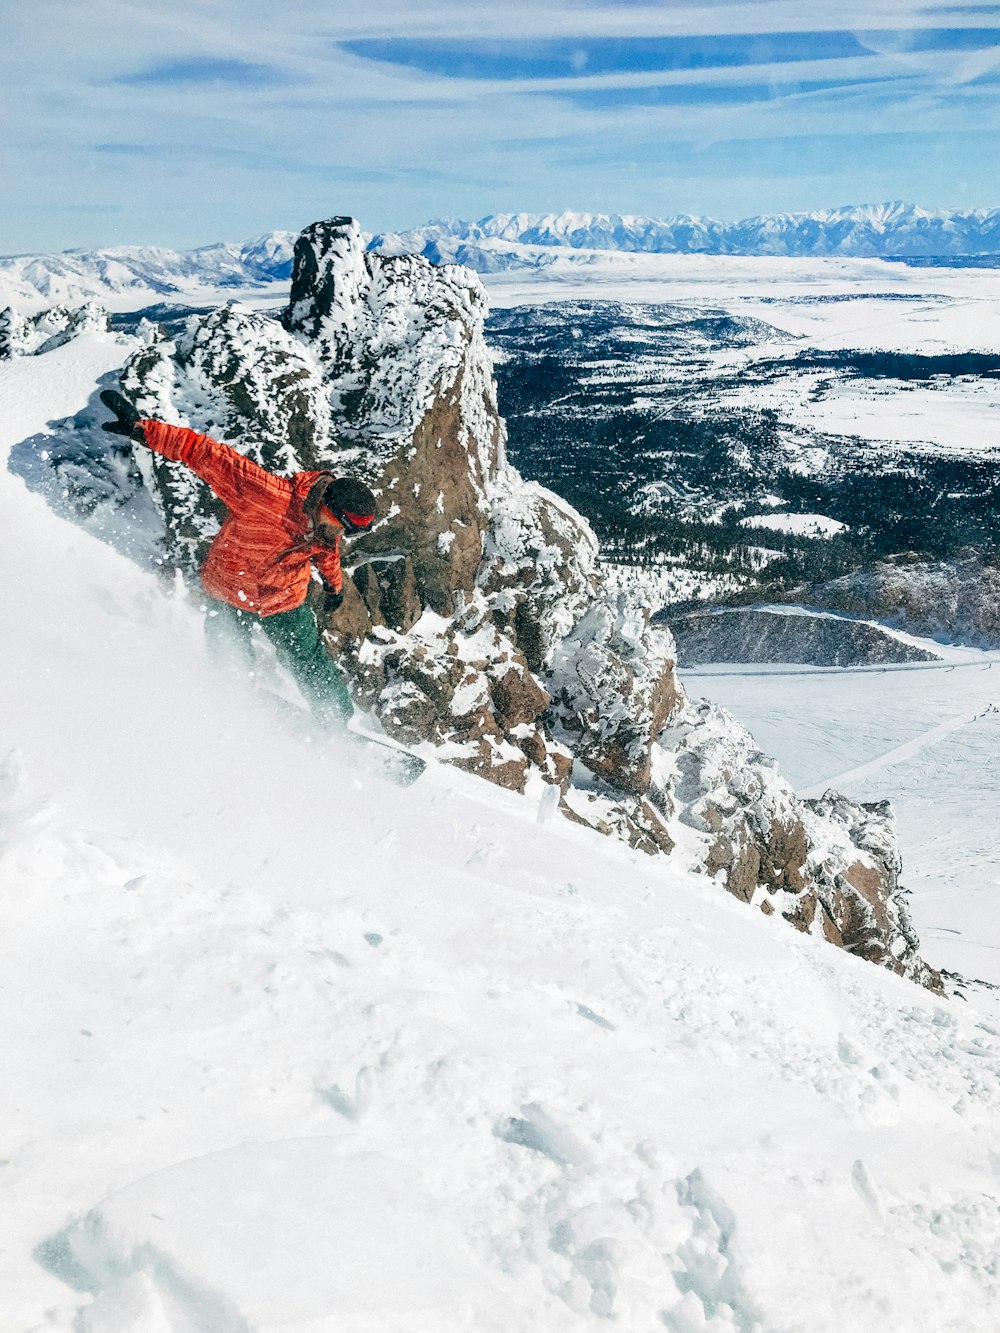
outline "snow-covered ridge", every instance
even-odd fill
[[[657,253],[813,256],[949,256],[1000,252],[1000,209],[926,210],[910,203],[894,202],[870,205],[853,205],[805,213],[766,214],[736,221],[723,221],[706,216],[682,215],[665,218],[567,211],[557,214],[508,213],[488,216],[474,222],[446,218],[400,233],[374,236],[372,246],[386,253],[422,253],[434,260],[457,259],[474,267],[517,266],[518,254],[509,250],[510,245]],[[510,264],[497,263],[505,251]],[[529,265],[531,256],[521,255],[520,262]]]
[[[490,215],[478,220],[438,219],[407,230],[373,235],[368,247],[386,255],[420,254],[436,263],[457,262],[484,273],[547,265],[554,250],[771,256],[941,257],[1000,253],[1000,209],[927,210],[907,202],[847,206],[804,213],[765,214],[733,222],[689,214],[664,218],[570,211],[542,214],[520,212]],[[9,304],[22,312],[99,298],[126,309],[174,295],[249,290],[289,282],[295,232],[276,230],[241,243],[220,242],[183,252],[156,246],[129,246],[0,257],[0,308]]]
[[[77,305],[95,297],[116,298],[127,308],[179,293],[196,294],[200,290],[243,290],[289,281],[295,232],[274,231],[240,243],[219,242],[183,252],[157,246],[124,246],[46,254],[15,255],[0,258],[0,306],[11,305],[24,312],[59,304]]]

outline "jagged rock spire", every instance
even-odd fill
[[[298,333],[323,346],[329,358],[342,343],[344,336],[354,324],[362,304],[362,294],[370,283],[371,275],[365,260],[364,240],[358,222],[351,217],[340,216],[313,223],[302,232],[295,243],[290,301],[282,321],[289,330]]]

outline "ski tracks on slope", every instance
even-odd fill
[[[908,760],[946,736],[978,721],[985,714],[973,711],[967,711],[921,733],[911,740],[889,750],[872,760],[828,778],[801,791],[800,795],[806,798],[820,797],[831,787],[839,789],[869,777],[894,764]]]

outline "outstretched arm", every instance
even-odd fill
[[[286,497],[288,482],[274,476],[232,447],[191,430],[140,417],[133,405],[118,391],[105,390],[100,393],[101,402],[114,414],[115,420],[103,423],[104,431],[142,442],[167,459],[185,464],[210,486],[229,509],[237,509],[262,500]]]
[[[288,483],[266,471],[249,458],[230,446],[189,429],[150,420],[139,420],[133,433],[153,450],[165,458],[183,463],[205,481],[228,508],[236,510],[265,498],[283,496]]]

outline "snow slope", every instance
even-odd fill
[[[0,1327],[13,1333],[372,1333],[376,1330],[580,1330],[767,1331],[987,1329],[998,1308],[1000,1025],[981,994],[951,1003],[746,908],[686,871],[684,852],[653,860],[550,815],[548,806],[441,768],[402,793],[340,751],[286,733],[238,679],[218,676],[205,661],[197,610],[88,534],[63,522],[5,468],[0,471],[0,541],[8,577],[0,687],[8,705],[0,734],[0,1023],[7,1037],[0,1093]],[[95,332],[44,355],[0,365],[1,448],[82,407],[98,376],[123,361],[122,344]]]

